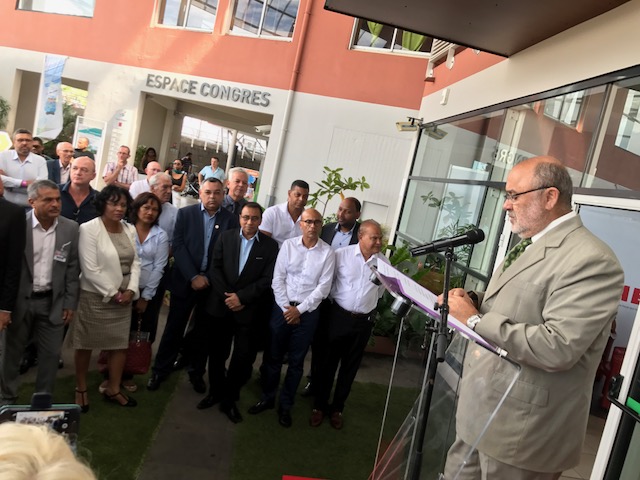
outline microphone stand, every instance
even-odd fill
[[[438,363],[444,361],[449,336],[447,324],[449,311],[448,298],[450,287],[451,265],[456,259],[452,245],[445,250],[445,267],[443,291],[443,300],[442,304],[436,304],[435,309],[440,310],[441,319],[437,328],[431,330],[437,334],[435,342],[436,349],[431,348],[426,381],[427,386],[419,420],[416,440],[415,455],[409,477],[412,480],[420,480],[420,476],[423,459],[423,450],[426,430],[436,377]],[[431,344],[433,347],[433,340]]]

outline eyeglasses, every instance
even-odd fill
[[[74,153],[74,150],[62,150],[63,153]]]
[[[318,225],[316,226],[322,225],[322,220],[301,220],[301,223],[303,223],[309,226],[312,225]]]
[[[540,187],[526,191],[522,192],[514,193],[505,193],[504,196],[505,201],[516,202],[518,198],[522,195],[524,195],[533,192],[547,189],[552,188],[558,188],[554,186],[542,186],[544,187]]]
[[[257,216],[241,215],[240,217],[243,221],[247,221],[251,220],[251,221],[255,222],[259,221],[261,217]]]

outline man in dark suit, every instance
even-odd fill
[[[358,243],[358,232],[360,225],[358,220],[361,214],[361,204],[359,200],[354,197],[347,197],[340,204],[337,213],[337,222],[332,222],[323,226],[320,237],[334,249]]]
[[[0,331],[4,330],[11,322],[11,316],[14,309],[17,295],[22,265],[22,257],[25,249],[26,237],[25,229],[26,221],[23,208],[4,199],[4,186],[0,178],[0,252],[3,252],[0,256]]]
[[[201,186],[199,193],[201,203],[180,209],[177,216],[172,244],[174,259],[170,281],[171,301],[166,324],[155,360],[152,375],[146,387],[150,390],[157,390],[162,382],[171,372],[183,341],[183,335],[192,311],[196,307],[194,315],[195,321],[193,339],[197,339],[198,317],[201,316],[200,305],[207,297],[210,285],[207,273],[214,245],[218,237],[222,232],[239,226],[237,217],[221,207],[224,194],[222,183],[218,179],[212,178],[206,180]],[[201,354],[196,354],[195,364],[190,370],[190,380],[198,394],[207,390],[201,375],[205,374]],[[187,354],[193,355],[195,350],[199,350],[198,341],[185,341],[184,347]]]
[[[332,222],[323,226],[320,237],[335,250],[350,245],[358,244],[360,224],[357,220],[361,217],[361,202],[354,197],[348,197],[341,202],[336,215],[338,222]],[[308,377],[308,382],[301,394],[304,398],[313,395],[313,378],[317,375],[319,367],[324,360],[328,346],[327,329],[327,319],[329,315],[330,305],[329,300],[324,300],[320,306],[320,317],[312,345],[311,371]]]
[[[57,184],[66,184],[70,177],[71,163],[73,156],[74,149],[71,144],[67,142],[59,142],[56,147],[56,153],[60,159],[47,159],[48,179]]]
[[[206,311],[211,317],[209,323],[209,395],[198,404],[199,409],[208,408],[221,401],[220,409],[234,424],[243,420],[236,406],[240,390],[250,377],[263,330],[258,323],[263,317],[259,312],[262,297],[269,291],[278,250],[277,242],[258,231],[262,216],[262,208],[255,201],[244,205],[240,213],[240,228],[224,232],[214,247],[213,258],[209,271],[209,277],[212,288],[207,300]],[[225,376],[225,364],[231,350],[232,341],[234,348],[228,370]]]
[[[78,224],[60,216],[60,193],[56,184],[49,180],[37,180],[28,187],[27,194],[32,210],[26,214],[26,247],[22,256],[23,264],[16,307],[12,315],[13,319],[5,334],[1,367],[2,403],[14,403],[17,397],[20,360],[29,339],[33,337],[37,348],[39,360],[35,391],[52,393],[55,381],[65,325],[72,319],[77,306],[79,289]]]

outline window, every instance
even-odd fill
[[[386,25],[362,19],[356,19],[356,26],[354,34],[353,46],[356,48],[367,48],[378,49],[386,51],[408,53],[430,53],[433,41],[431,37],[399,29]]]
[[[299,0],[237,0],[235,4],[234,16],[231,31],[234,33],[252,35],[288,38],[292,38],[299,4]]]
[[[19,0],[17,9],[24,10],[69,15],[87,17],[93,17],[95,0]]]
[[[546,100],[544,103],[544,114],[548,117],[553,118],[564,124],[575,128],[577,126],[583,101],[584,92],[580,91]]]
[[[213,32],[218,3],[218,0],[162,0],[160,7],[159,18],[158,23],[166,26],[170,26],[197,29]]]
[[[640,155],[640,121],[639,117],[640,103],[640,92],[630,88],[627,93],[615,142],[616,146],[624,149],[636,155]]]

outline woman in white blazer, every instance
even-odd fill
[[[80,278],[81,291],[77,315],[71,330],[71,342],[75,352],[76,386],[76,401],[86,413],[89,408],[86,378],[93,349],[108,351],[109,384],[103,393],[106,399],[119,405],[127,407],[137,406],[135,400],[120,392],[121,379],[128,347],[132,302],[139,297],[138,287],[140,272],[140,264],[135,245],[135,229],[123,221],[132,203],[128,190],[114,186],[108,186],[96,195],[95,204],[99,217],[80,225],[79,255],[82,274]]]

